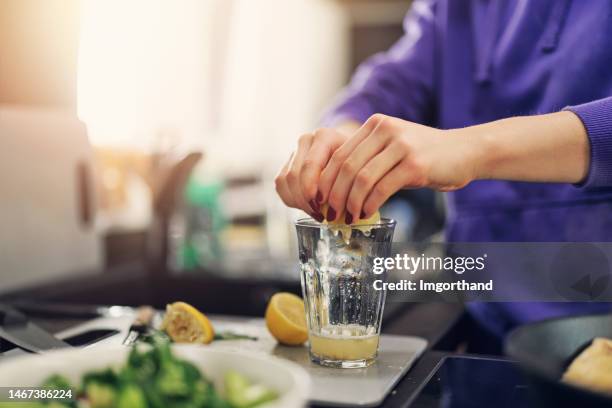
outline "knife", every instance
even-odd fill
[[[136,317],[134,321],[129,328],[127,336],[126,336],[121,344],[129,346],[134,344],[138,339],[142,335],[148,333],[151,328],[151,323],[155,316],[155,311],[152,307],[148,306],[142,306],[137,309],[136,313]]]
[[[56,337],[32,322],[22,313],[7,305],[0,304],[0,336],[21,348],[28,351],[38,353],[54,349],[72,347],[71,345],[61,340]]]

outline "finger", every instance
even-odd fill
[[[333,152],[341,146],[346,139],[345,135],[332,129],[320,129],[315,132],[312,144],[304,159],[302,170],[300,176],[300,183],[303,196],[315,210],[319,210],[320,200],[317,200],[318,184],[321,172],[330,159]]]
[[[330,191],[339,172],[342,164],[349,156],[352,152],[376,127],[378,122],[373,119],[379,115],[375,115],[370,119],[368,119],[360,129],[344,143],[332,154],[331,158],[321,173],[319,181],[319,190],[321,197],[321,202],[327,202],[328,200]]]
[[[287,175],[286,180],[288,187],[291,192],[293,199],[297,206],[312,216],[316,212],[308,203],[303,196],[299,181],[304,159],[313,141],[313,134],[306,134],[301,136],[298,143],[298,148],[290,165]]]
[[[406,182],[405,182],[407,170],[402,161],[400,162],[380,180],[375,184],[364,203],[362,213],[360,218],[368,218],[373,214],[396,192],[400,189],[405,186]]]
[[[286,179],[290,164],[293,158],[294,154],[292,152],[287,162],[283,166],[274,180],[275,184],[275,188],[277,193],[285,205],[289,207],[295,208],[296,206],[291,193],[287,184]]]
[[[355,178],[365,165],[380,153],[386,146],[388,139],[386,132],[382,132],[377,128],[367,136],[353,151],[340,167],[340,169],[329,194],[328,201],[329,206],[335,209],[338,214],[345,213],[345,221],[348,225],[352,223],[354,216],[359,217],[359,211],[355,214],[345,212],[346,202],[355,180]]]
[[[377,155],[364,166],[355,177],[347,199],[346,208],[346,212],[351,222],[362,217],[363,206],[366,199],[376,184],[402,160],[403,156],[402,150],[393,144],[389,144],[381,153]]]
[[[277,185],[277,191],[283,203],[289,207],[294,208],[300,208],[298,204],[294,201],[293,196],[287,184],[286,180],[284,180],[279,184],[281,185]]]

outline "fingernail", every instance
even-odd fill
[[[328,207],[327,216],[327,221],[329,222],[333,221],[336,217],[336,212],[334,208],[330,207]]]
[[[316,196],[316,200],[318,203],[322,203],[323,201],[323,196],[321,192],[319,191],[318,190]]]
[[[316,212],[320,212],[320,207],[318,203],[314,200],[310,200],[309,203],[309,204],[314,211]]]
[[[320,213],[316,212],[318,213],[313,214],[313,218],[320,223],[323,222],[324,218],[324,216]]]
[[[363,211],[361,211],[360,214],[360,219],[366,219],[366,213]]]
[[[345,222],[347,225],[351,225],[353,222],[353,217],[351,213],[347,212],[345,216]]]

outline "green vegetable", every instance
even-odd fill
[[[59,375],[51,375],[41,386],[42,388],[55,389],[61,389],[70,390],[72,389],[71,385],[69,381],[66,377]],[[58,401],[46,399],[45,402],[41,403],[41,407],[56,408],[77,408],[76,395],[72,395],[75,400],[67,401]]]
[[[147,408],[148,404],[146,399],[141,388],[135,384],[131,384],[124,386],[119,395],[117,403],[117,408]]]
[[[253,336],[237,334],[237,333],[231,331],[227,331],[225,332],[215,333],[214,340],[239,340],[243,339],[256,341],[259,338]]]
[[[87,396],[90,404],[92,408],[113,408],[117,399],[116,389],[114,386],[95,381],[89,381],[84,387],[85,393]]]
[[[231,405],[236,408],[250,408],[277,399],[277,394],[271,389],[260,384],[251,384],[247,378],[240,374],[232,371],[225,374],[225,386],[227,394],[227,397]]]
[[[73,408],[84,406],[95,408],[250,408],[277,398],[276,393],[268,388],[257,384],[252,384],[243,376],[234,372],[227,373],[225,379],[226,397],[220,395],[210,380],[203,376],[199,369],[190,362],[177,358],[172,352],[169,338],[162,332],[157,332],[143,338],[143,342],[132,348],[124,365],[116,371],[110,368],[87,373],[82,378],[79,395],[83,396],[87,405],[78,405],[77,401],[61,402],[49,401],[40,405],[41,408]],[[67,379],[55,374],[45,381],[43,386],[56,389],[73,388]]]
[[[72,389],[69,381],[66,377],[56,374],[48,378],[40,387],[46,388],[53,389]]]

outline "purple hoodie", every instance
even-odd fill
[[[569,109],[578,115],[586,127],[591,146],[591,163],[588,176],[581,185],[528,183],[499,181],[476,181],[459,191],[448,194],[448,213],[447,236],[449,241],[474,242],[542,242],[577,241],[612,242],[612,87],[612,0],[448,0],[430,1],[416,0],[405,20],[405,35],[387,52],[375,55],[359,68],[351,83],[325,120],[329,125],[348,118],[364,122],[373,113],[381,113],[440,128],[458,128],[518,115],[532,115]],[[468,306],[473,315],[494,333],[502,334],[515,325],[548,317],[611,310],[607,303],[476,303]]]

